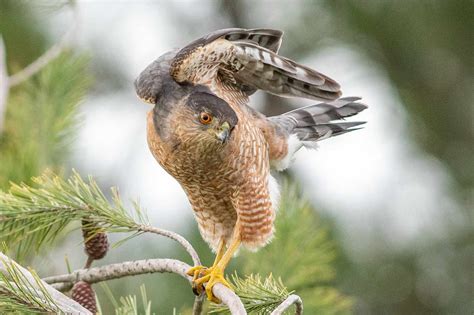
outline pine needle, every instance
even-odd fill
[[[60,312],[60,309],[41,282],[40,278],[38,276],[34,271],[30,270],[35,280],[35,283],[31,283],[22,273],[18,268],[16,264],[2,260],[2,263],[5,267],[6,274],[0,272],[0,313],[4,314],[9,313],[56,313]]]
[[[289,292],[283,284],[281,279],[275,279],[272,274],[271,274],[263,280],[259,274],[255,275],[251,274],[244,279],[239,277],[237,274],[232,275],[230,283],[232,283],[235,292],[241,300],[248,314],[262,315],[270,313],[289,296],[293,292]],[[230,314],[229,309],[224,306],[213,304],[211,304],[210,314]]]
[[[71,178],[63,179],[49,172],[32,180],[37,185],[33,186],[25,184],[13,184],[7,193],[0,191],[0,241],[4,241],[11,247],[17,244],[17,255],[21,256],[33,249],[38,250],[43,244],[52,242],[65,228],[70,222],[86,218],[91,225],[100,227],[90,232],[90,238],[101,231],[112,232],[136,232],[141,224],[147,224],[146,216],[139,206],[135,203],[133,215],[128,212],[120,199],[116,189],[112,189],[112,202],[107,199],[91,176],[86,183],[77,172],[73,171]]]

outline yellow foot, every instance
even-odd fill
[[[196,283],[197,279],[207,275],[210,273],[209,268],[199,265],[191,268],[186,272],[188,276],[193,276],[192,284],[192,288],[193,292],[196,295],[200,295],[204,290],[204,286],[200,283]]]
[[[221,283],[226,286],[230,288],[230,284],[225,280],[224,275],[223,269],[222,269],[217,266],[212,267],[207,269],[200,273],[201,276],[196,279],[193,279],[193,291],[194,287],[203,289],[202,288],[205,283],[205,289],[208,300],[218,304],[222,302],[214,296],[212,290],[213,286],[217,283]]]

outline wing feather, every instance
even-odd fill
[[[178,52],[171,65],[170,73],[175,80],[180,83],[188,82],[194,84],[212,85],[217,80],[221,80],[225,84],[245,91],[250,95],[256,88],[279,96],[288,97],[301,97],[319,100],[335,100],[341,95],[339,84],[330,78],[310,68],[276,54],[280,48],[282,32],[268,29],[254,29],[250,30],[238,29],[227,29],[212,33],[191,43]]]

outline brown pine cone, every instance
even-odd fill
[[[97,312],[97,306],[95,298],[95,293],[92,287],[89,283],[82,281],[78,281],[80,282],[75,283],[72,289],[72,293],[71,298],[94,314],[98,313]]]
[[[106,233],[100,232],[90,239],[90,236],[96,228],[92,227],[90,222],[85,219],[82,222],[82,227],[83,235],[85,243],[85,251],[88,256],[96,260],[103,258],[106,254],[108,250],[109,246],[108,238]]]

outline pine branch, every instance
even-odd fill
[[[145,260],[141,260],[125,262],[87,269],[83,269],[77,270],[71,273],[43,278],[44,281],[60,291],[65,291],[69,290],[74,282],[80,281],[84,281],[92,284],[109,280],[130,276],[152,273],[175,273],[191,282],[192,278],[185,273],[190,267],[188,264],[174,259],[149,259]],[[232,314],[246,314],[245,310],[242,303],[234,292],[222,284],[218,283],[213,288],[214,295],[220,299],[231,310]]]
[[[132,237],[147,232],[164,236],[179,242],[191,256],[195,265],[201,265],[198,254],[189,242],[184,238],[176,233],[151,226],[148,222],[146,214],[135,202],[132,215],[128,213],[121,200],[117,189],[112,188],[112,202],[107,199],[91,176],[86,183],[77,172],[73,171],[72,176],[66,180],[48,173],[33,180],[37,187],[24,184],[19,185],[13,184],[8,193],[0,192],[0,239],[10,245],[15,244],[19,245],[20,254],[28,251],[34,247],[38,249],[45,243],[51,243],[71,221],[86,219],[93,226],[100,226],[100,229],[91,230],[90,238],[102,231],[111,232],[133,232]]]
[[[148,232],[167,237],[176,241],[181,244],[186,251],[190,254],[193,260],[193,265],[197,266],[201,265],[200,259],[197,253],[191,244],[182,236],[174,232],[154,227],[150,225],[140,225],[138,231],[143,232]]]
[[[230,284],[232,282],[235,292],[242,302],[246,311],[250,314],[268,314],[277,309],[283,302],[283,306],[279,309],[287,308],[285,305],[287,304],[286,300],[290,297],[291,292],[289,292],[283,284],[280,279],[276,280],[271,274],[263,281],[259,275],[252,275],[248,276],[244,279],[240,278],[236,273],[231,278]],[[210,314],[229,314],[230,310],[227,308],[220,305],[212,304]],[[279,314],[278,312],[274,314]]]
[[[293,305],[295,305],[296,306],[295,315],[301,315],[303,312],[303,304],[301,298],[297,295],[292,294],[275,309],[270,315],[279,315],[284,313],[287,309]]]
[[[28,313],[35,312],[42,313],[46,312],[55,313],[92,314],[76,302],[67,297],[44,282],[33,272],[27,270],[19,265],[1,252],[0,253],[0,310],[2,313],[11,312],[23,312]]]
[[[64,228],[72,221],[85,218],[109,232],[136,232],[146,219],[140,208],[135,204],[135,217],[129,215],[120,199],[116,189],[112,189],[112,202],[109,202],[94,180],[90,177],[88,183],[84,182],[78,173],[74,172],[68,180],[52,175],[45,175],[32,179],[38,187],[34,187],[24,184],[12,184],[9,193],[0,192],[0,239],[9,244],[20,244],[20,251],[28,251],[34,246],[38,249],[43,243],[53,241]]]

